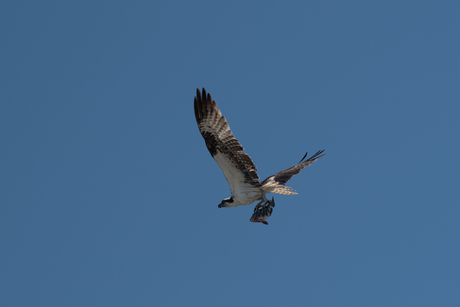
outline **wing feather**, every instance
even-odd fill
[[[202,136],[211,155],[219,165],[225,176],[232,190],[243,184],[248,184],[258,187],[260,186],[259,177],[256,172],[257,170],[252,160],[247,153],[242,152],[244,149],[234,136],[225,118],[217,107],[216,102],[212,100],[211,95],[206,93],[204,87],[201,94],[198,88],[194,103],[194,108],[197,124]]]
[[[287,169],[277,173],[265,179],[261,184],[265,186],[269,187],[273,189],[274,193],[285,194],[295,194],[292,189],[288,187],[283,186],[294,176],[300,173],[301,170],[324,156],[324,150],[320,150],[313,155],[309,158],[303,162],[308,153],[303,157],[299,163]],[[277,190],[279,192],[275,192]]]

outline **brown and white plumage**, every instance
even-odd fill
[[[249,155],[243,152],[243,148],[233,135],[225,118],[217,107],[216,102],[212,100],[211,95],[203,89],[201,94],[198,88],[194,103],[194,108],[196,120],[201,134],[212,157],[216,160],[228,182],[231,189],[231,197],[223,200],[218,207],[232,207],[251,204],[255,201],[260,200],[255,209],[250,221],[255,222],[260,222],[267,224],[266,219],[270,216],[274,206],[274,200],[267,200],[265,194],[272,193],[288,195],[297,194],[290,188],[285,186],[285,183],[304,168],[322,157],[323,150],[317,152],[316,154],[304,161],[306,154],[299,163],[270,177],[259,183],[259,177],[256,172],[257,170],[252,160]]]
[[[264,190],[267,193],[271,192],[272,193],[287,195],[291,195],[298,194],[289,187],[283,185],[288,181],[294,176],[300,173],[302,169],[310,165],[315,161],[321,158],[325,154],[321,154],[325,151],[324,150],[320,150],[311,157],[304,161],[303,161],[307,155],[308,151],[304,156],[299,163],[289,168],[267,178],[261,183]]]

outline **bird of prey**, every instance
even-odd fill
[[[219,208],[226,207],[233,207],[250,204],[256,201],[259,201],[255,207],[249,222],[260,222],[267,225],[266,219],[272,214],[273,208],[275,206],[274,199],[270,200],[266,198],[266,193],[273,193],[287,195],[298,194],[289,187],[285,186],[286,182],[296,175],[303,169],[324,156],[324,150],[319,151],[309,158],[304,161],[307,155],[304,156],[299,163],[287,169],[270,176],[261,182],[259,182],[259,177],[256,172],[257,170],[252,160],[247,153],[243,152],[243,148],[233,135],[225,118],[217,107],[216,102],[212,99],[210,94],[203,88],[201,94],[198,88],[194,102],[194,111],[199,130],[205,141],[207,147],[211,155],[216,161],[220,167],[231,189],[231,196],[223,200],[218,206]]]

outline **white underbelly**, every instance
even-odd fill
[[[262,198],[262,194],[261,190],[257,187],[252,187],[254,188],[245,189],[241,189],[236,191],[235,190],[233,195],[234,199],[238,201],[241,205],[248,205],[252,203],[257,200],[261,199]]]

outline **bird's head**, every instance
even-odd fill
[[[234,206],[234,201],[233,197],[228,197],[230,198],[227,198],[223,200],[222,201],[218,206],[219,208],[226,207],[230,207]]]

